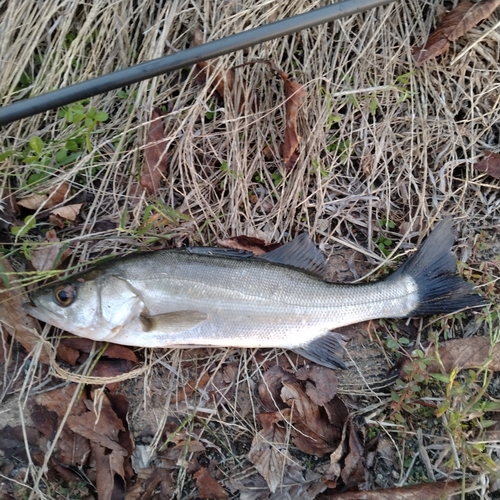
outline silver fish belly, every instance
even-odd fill
[[[305,234],[261,258],[230,250],[203,247],[138,254],[117,259],[59,283],[45,287],[31,295],[31,304],[25,306],[32,316],[83,337],[142,347],[228,346],[241,347],[281,347],[295,350],[306,357],[329,367],[344,367],[342,337],[331,330],[342,326],[370,319],[408,316],[452,311],[481,304],[481,297],[473,293],[471,286],[455,275],[455,259],[451,250],[453,239],[450,219],[445,219],[430,235],[419,250],[402,266],[386,280],[369,284],[333,284],[323,280],[324,257]]]

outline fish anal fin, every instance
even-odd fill
[[[155,315],[141,315],[140,319],[143,327],[143,331],[148,332],[153,330],[169,334],[192,329],[209,318],[207,314],[199,311],[189,310],[185,310]]]
[[[302,233],[293,240],[278,248],[258,258],[272,262],[293,267],[304,270],[322,277],[324,276],[326,268],[326,262],[323,254],[315,245],[309,237],[307,233]]]
[[[328,332],[322,336],[308,343],[292,349],[293,351],[302,356],[314,362],[326,367],[334,369],[348,369],[342,358],[344,353],[345,340],[341,334],[334,332]]]

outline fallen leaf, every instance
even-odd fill
[[[193,475],[196,481],[196,485],[198,489],[198,493],[197,498],[210,499],[217,499],[224,500],[229,498],[229,495],[217,481],[216,479],[211,476],[207,468],[203,467]]]
[[[228,484],[229,487],[240,492],[240,500],[282,500],[287,499],[314,500],[327,488],[321,481],[321,475],[313,470],[309,469],[305,471],[305,478],[303,471],[297,464],[293,464],[285,469],[283,480],[279,487],[278,491],[273,494],[269,491],[267,484],[260,474],[256,473],[251,474],[251,469],[245,470],[241,473],[241,477],[230,477]]]
[[[214,67],[214,62],[201,61],[197,65],[198,72],[195,78],[198,84],[202,87],[208,81],[210,81],[210,86],[216,91],[220,98],[224,99],[226,94],[232,93],[236,78],[236,71],[232,68],[215,72]],[[240,114],[246,102],[250,101],[246,97],[246,89],[240,81],[239,83],[238,92],[233,95],[233,104]],[[193,36],[192,47],[203,45],[203,35],[201,31],[195,29]]]
[[[48,201],[45,208],[49,209],[63,202],[71,190],[71,185],[67,182],[62,182],[56,186],[51,189],[48,196]]]
[[[44,205],[44,208],[49,209],[63,202],[70,190],[70,185],[66,182],[62,182],[56,186],[52,187],[48,193],[35,193],[21,199],[17,200],[17,204],[30,210],[37,210]]]
[[[490,175],[496,179],[500,179],[500,154],[498,153],[483,150],[484,155],[485,155],[483,159],[473,165],[474,168],[480,171]]]
[[[57,216],[70,221],[74,221],[79,213],[81,208],[83,204],[81,203],[76,204],[68,205],[53,209],[50,213]]]
[[[120,498],[125,498],[125,491],[126,487],[124,478],[123,461],[123,456],[115,450],[109,451],[103,446],[96,442],[91,442],[92,457],[95,461],[96,477],[96,487],[99,500],[112,500]]]
[[[283,410],[283,414],[288,417],[293,425],[293,431],[291,431],[292,441],[297,448],[305,453],[321,456],[332,452],[335,447],[334,440],[338,437],[336,428],[330,423],[324,409],[312,402],[298,382],[284,382],[281,393],[281,397],[286,404],[291,408]]]
[[[13,269],[8,261],[4,258],[0,258],[0,268],[4,279],[0,280],[0,289],[1,293],[0,306],[0,322],[8,333],[30,353],[40,344],[40,327],[38,321],[25,313],[22,306],[28,299],[21,288],[13,288],[7,287],[5,281],[9,283],[16,281],[18,279]],[[39,361],[45,364],[50,364],[49,354],[46,347],[42,346],[39,357]]]
[[[19,200],[17,200],[17,205],[21,206],[30,210],[36,210],[41,207],[48,198],[48,195],[44,194],[35,194],[30,195]]]
[[[64,229],[66,227],[66,223],[64,219],[60,217],[53,214],[50,214],[49,217],[49,222],[60,229]]]
[[[202,389],[206,386],[209,381],[211,377],[209,373],[205,372],[197,380],[193,379],[189,380],[184,387],[180,388],[178,393],[173,397],[173,402],[178,402],[186,399],[192,396],[196,390]]]
[[[45,406],[38,404],[33,404],[31,408],[31,418],[38,431],[42,433],[49,441],[52,441],[55,435],[57,428],[58,417],[56,413],[48,410]]]
[[[337,393],[338,383],[335,371],[319,365],[313,364],[306,367],[303,367],[297,370],[296,375],[297,379],[300,380],[306,381],[305,391],[313,403],[322,406],[332,400]]]
[[[332,499],[339,500],[420,500],[424,498],[427,500],[440,500],[444,498],[451,498],[453,494],[459,493],[461,489],[460,483],[456,481],[445,482],[423,483],[415,485],[403,487],[379,489],[378,490],[348,491],[334,494],[334,496],[323,496],[324,500]]]
[[[346,488],[351,488],[356,487],[365,481],[364,453],[364,449],[352,420],[349,420],[349,451],[345,459],[345,462],[341,474],[342,479]]]
[[[268,252],[280,247],[280,244],[267,244],[263,239],[243,235],[238,236],[220,240],[218,240],[218,244],[223,247],[251,252],[255,255],[263,255]]]
[[[337,482],[341,475],[342,469],[341,462],[344,456],[345,452],[346,441],[347,431],[347,421],[344,426],[339,444],[331,454],[330,457],[330,463],[322,478],[322,480],[328,487],[333,489],[337,487]]]
[[[216,403],[229,400],[233,398],[235,390],[235,383],[238,373],[238,364],[233,362],[225,364],[217,369],[213,374],[210,382],[205,389],[210,396],[213,402]]]
[[[59,419],[63,419],[68,408],[68,405],[75,393],[75,391],[79,391],[79,388],[77,384],[71,384],[66,387],[59,388],[38,394],[35,398],[36,403],[45,406],[48,410],[56,413]],[[83,392],[77,396],[76,401],[71,410],[71,415],[79,415],[85,413],[87,410],[83,401],[84,397],[84,393]]]
[[[154,108],[152,113],[150,126],[144,150],[144,158],[140,183],[150,194],[156,195],[158,191],[159,186],[167,167],[167,154],[164,129],[164,125],[161,112],[159,108]]]
[[[479,368],[484,366],[487,361],[491,359],[488,365],[488,369],[492,371],[500,371],[500,342],[492,346],[490,337],[480,337],[476,336],[467,338],[449,340],[443,343],[439,347],[439,356],[443,365],[445,372],[450,373],[455,367],[459,370]],[[432,362],[427,369],[429,373],[436,373],[442,371],[437,363]],[[430,346],[427,352],[428,356],[433,356],[435,352],[435,346]],[[401,373],[405,373],[403,369]]]
[[[60,340],[60,344],[63,344],[67,347],[86,353],[90,353],[93,351],[100,351],[105,346],[107,347],[103,350],[102,355],[104,357],[127,360],[137,364],[138,360],[136,355],[133,350],[128,347],[117,344],[107,344],[104,342],[94,341],[85,338],[74,336],[68,336],[70,337],[65,337]]]
[[[259,473],[263,476],[267,483],[270,491],[274,493],[280,484],[287,465],[293,463],[285,439],[285,428],[277,425],[282,419],[280,412],[274,412],[272,413],[262,413],[257,415],[258,420],[263,429],[255,435],[247,458],[252,462]]]
[[[173,481],[171,472],[163,468],[156,468],[153,472],[148,480],[144,482],[145,488],[144,493],[138,497],[142,500],[149,500],[159,487],[160,489],[158,500],[168,500],[172,498],[173,494]],[[127,490],[127,500],[130,492]]]
[[[32,251],[32,255],[31,262],[34,268],[38,271],[42,271],[53,270],[58,261],[62,260],[61,251],[64,245],[62,244],[57,236],[56,232],[54,229],[47,231],[46,236],[47,243],[43,243]]]
[[[8,425],[0,430],[0,448],[3,452],[3,456],[19,461],[27,464],[33,460],[38,465],[42,465],[44,457],[44,450],[48,444],[47,439],[42,436],[35,427],[21,425],[13,427]],[[29,448],[29,461],[27,452]]]
[[[420,65],[429,60],[445,52],[449,47],[450,43],[456,40],[480,22],[490,16],[497,7],[500,6],[500,0],[484,0],[474,3],[468,0],[464,0],[458,4],[455,8],[445,14],[442,20],[434,31],[429,37],[424,47],[418,48],[414,50],[414,56],[416,64]]]
[[[279,365],[273,365],[264,374],[258,385],[258,389],[259,397],[265,408],[269,411],[274,411],[278,409],[283,409],[287,408],[287,404],[281,399],[281,390],[283,386],[283,380],[290,381],[294,379],[294,377],[291,373],[287,372]]]
[[[85,400],[85,405],[88,411],[79,415],[70,415],[67,420],[68,427],[75,433],[88,439],[91,444],[92,457],[96,464],[96,483],[99,499],[110,500],[114,498],[123,498],[125,491],[125,471],[124,462],[129,456],[128,452],[120,443],[119,433],[128,432],[122,419],[118,417],[112,406],[110,399],[102,392],[99,401]]]
[[[284,82],[285,102],[285,111],[286,117],[284,138],[283,151],[282,149],[284,165],[285,169],[291,169],[295,164],[298,158],[298,153],[297,149],[301,138],[297,132],[297,116],[298,110],[307,96],[308,95],[303,85],[290,80],[287,74],[270,61],[266,61],[269,66],[280,75]]]

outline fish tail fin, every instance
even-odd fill
[[[419,298],[418,305],[408,316],[416,316],[439,313],[450,313],[465,308],[479,306],[485,303],[483,298],[474,292],[473,286],[456,274],[456,258],[451,249],[455,240],[452,228],[452,217],[447,217],[437,225],[414,255],[385,281],[389,282],[399,278],[404,275],[411,276],[417,285]]]

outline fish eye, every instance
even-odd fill
[[[57,287],[54,291],[54,296],[58,304],[64,307],[66,307],[72,304],[76,296],[76,287],[73,285],[66,284],[68,285],[61,285]]]

